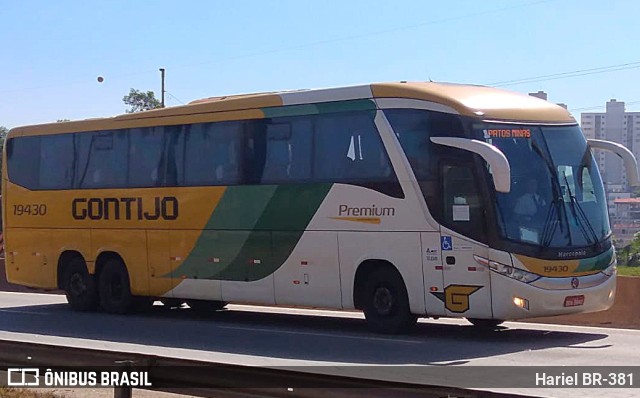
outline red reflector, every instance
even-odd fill
[[[476,271],[476,267],[468,267],[468,271]]]
[[[297,285],[301,284],[300,283],[300,281],[298,280],[294,280],[293,283]]]
[[[584,304],[584,295],[579,295],[577,296],[569,296],[565,297],[564,303],[564,307],[567,307],[580,306]]]
[[[435,266],[435,269],[438,270],[443,270],[443,266]]]

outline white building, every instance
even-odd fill
[[[581,126],[584,133],[587,138],[605,139],[619,143],[630,149],[636,157],[640,159],[640,112],[625,112],[625,104],[614,99],[606,103],[606,113],[581,113]],[[613,153],[601,151],[595,151],[595,153],[607,192],[629,192],[624,167],[621,160]]]

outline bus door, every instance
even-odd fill
[[[449,161],[440,165],[442,223],[440,237],[440,244],[444,290],[438,293],[445,306],[447,316],[459,317],[492,318],[490,276],[489,269],[478,262],[477,258],[488,258],[488,247],[480,242],[486,234],[486,227],[483,204],[471,164]]]

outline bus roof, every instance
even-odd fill
[[[12,129],[10,135],[33,135],[83,131],[91,131],[156,125],[162,118],[172,118],[170,124],[195,123],[205,121],[217,121],[210,114],[226,112],[218,120],[257,118],[264,118],[263,108],[371,98],[393,98],[423,100],[443,105],[462,115],[478,117],[483,120],[524,122],[529,123],[570,124],[577,123],[567,110],[559,106],[531,96],[509,91],[484,86],[428,82],[398,82],[394,83],[376,83],[368,85],[339,88],[260,93],[214,97],[193,101],[186,105],[125,114],[113,117],[19,127]]]

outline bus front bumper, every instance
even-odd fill
[[[529,284],[492,272],[491,278],[493,314],[495,319],[510,320],[538,317],[601,311],[608,309],[613,305],[616,287],[616,273],[609,277],[601,273],[592,276],[569,278],[543,278]],[[569,285],[568,289],[562,287],[567,285],[567,280]],[[571,280],[576,287],[571,287]],[[594,285],[594,281],[600,282]]]

